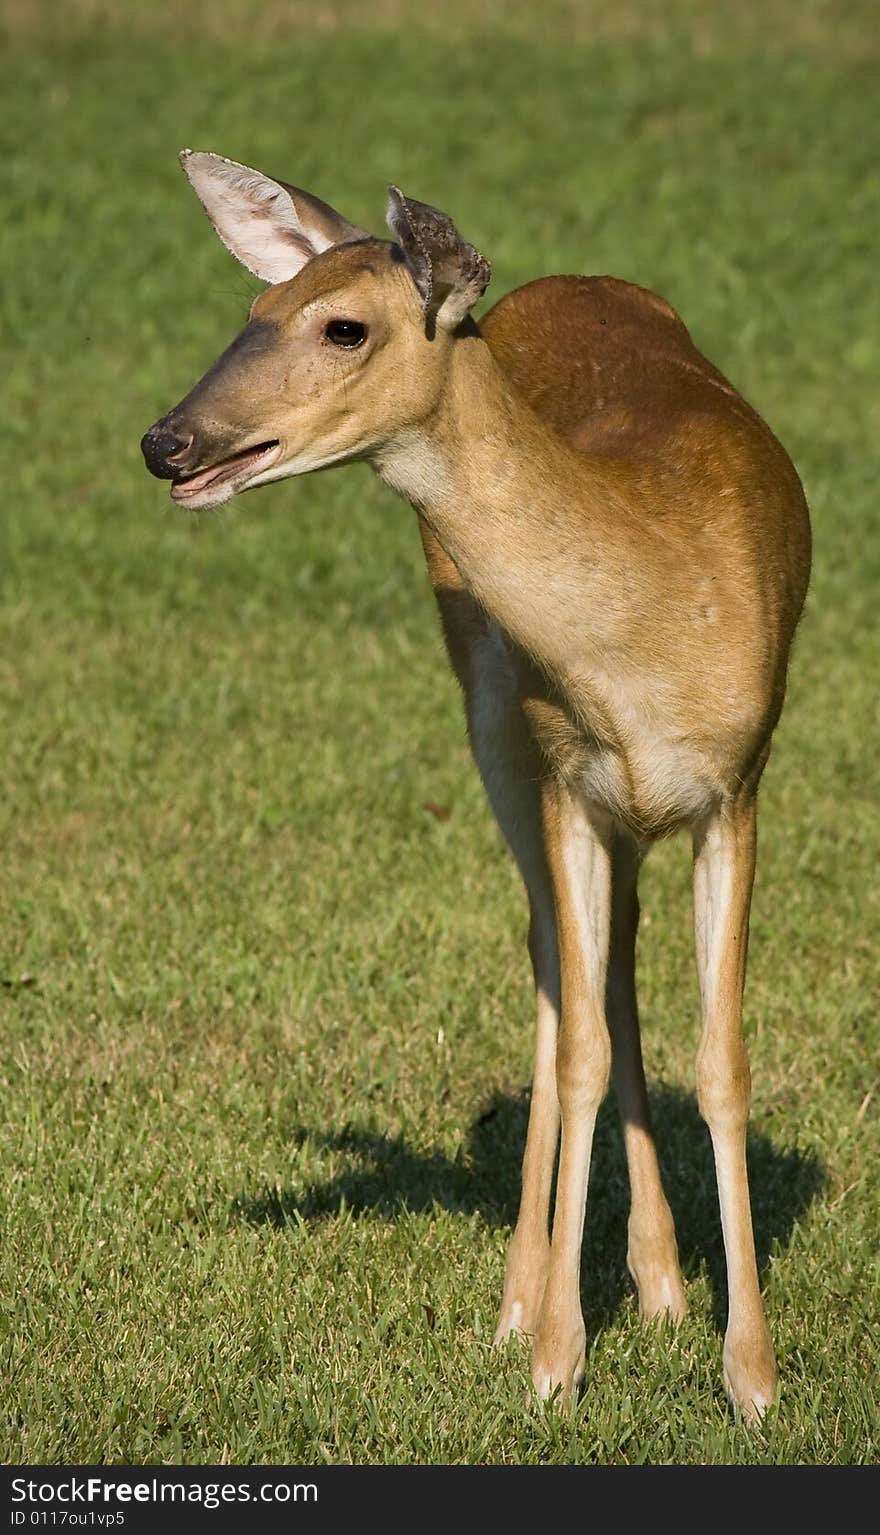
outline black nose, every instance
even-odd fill
[[[141,448],[147,468],[155,477],[175,480],[184,471],[181,462],[173,463],[174,457],[181,457],[192,441],[192,437],[183,440],[167,427],[164,422],[158,422],[141,439]]]

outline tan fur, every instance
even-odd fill
[[[188,473],[269,440],[280,445],[250,484],[362,457],[415,506],[451,662],[464,691],[473,750],[493,808],[522,873],[531,904],[530,947],[538,999],[538,1048],[519,1217],[511,1244],[497,1339],[516,1331],[533,1337],[532,1373],[539,1393],[572,1396],[584,1368],[585,1335],[579,1300],[579,1265],[593,1126],[612,1069],[623,1123],[632,1194],[628,1254],[644,1317],[683,1315],[686,1306],[671,1215],[661,1184],[642,1069],[634,979],[638,866],[649,842],[683,826],[694,834],[696,935],[704,1021],[697,1068],[698,1096],[715,1151],[731,1294],[724,1374],[733,1401],[749,1415],[760,1415],[775,1393],[775,1369],[758,1288],[744,1152],[749,1086],[741,1017],[749,902],[754,864],[755,795],[783,699],[789,650],[810,572],[809,519],[797,474],[767,426],[694,346],[676,312],[656,295],[610,278],[554,277],[531,283],[501,301],[480,323],[452,326],[489,270],[444,217],[395,193],[397,224],[415,243],[417,280],[396,247],[338,232],[339,243],[258,299],[245,336],[159,427],[177,434]],[[367,325],[365,344],[348,353],[328,344],[326,325],[336,315]],[[442,237],[443,292],[434,303],[429,240],[435,227]],[[550,1188],[560,1121],[562,1137],[552,1237],[548,1238]],[[221,492],[200,491],[193,504],[212,504]],[[321,204],[322,232],[332,231],[332,211]]]

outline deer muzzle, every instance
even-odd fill
[[[179,480],[187,471],[187,461],[194,444],[194,434],[180,435],[168,426],[168,418],[164,418],[151,427],[141,440],[141,450],[147,467],[154,476],[161,479]]]

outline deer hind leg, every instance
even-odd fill
[[[750,1103],[750,1072],[741,1023],[750,902],[755,863],[756,819],[754,799],[722,810],[695,831],[694,894],[696,950],[702,1002],[703,1026],[697,1060],[697,1092],[700,1111],[709,1128],[715,1161],[728,1281],[728,1319],[723,1352],[725,1385],[732,1402],[751,1417],[760,1417],[776,1395],[776,1371],[774,1355],[760,1297],[746,1164],[746,1129]]]
[[[663,1316],[682,1317],[687,1308],[671,1212],[663,1188],[651,1124],[641,1051],[635,980],[635,952],[639,913],[637,886],[640,855],[637,845],[624,831],[617,831],[612,848],[612,920],[605,1007],[612,1041],[612,1068],[625,1145],[631,1192],[627,1263],[638,1290],[640,1315],[646,1319]]]
[[[604,1010],[611,920],[611,826],[559,786],[547,784],[544,790],[545,847],[554,887],[561,976],[561,1008],[556,1070],[562,1134],[548,1273],[533,1346],[532,1376],[538,1395],[545,1399],[559,1389],[564,1401],[573,1397],[584,1371],[586,1334],[580,1301],[580,1260],[592,1144],[597,1111],[608,1087],[612,1052]]]

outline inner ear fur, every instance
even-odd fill
[[[449,216],[434,207],[406,197],[396,186],[390,186],[387,213],[388,226],[402,250],[428,319],[447,329],[456,329],[483,293],[491,280],[491,267],[484,257],[461,236]]]
[[[350,223],[325,202],[300,189],[213,153],[185,150],[179,156],[185,172],[222,242],[240,262],[262,280],[275,284],[289,280],[311,259],[332,246],[368,238],[367,232]]]

